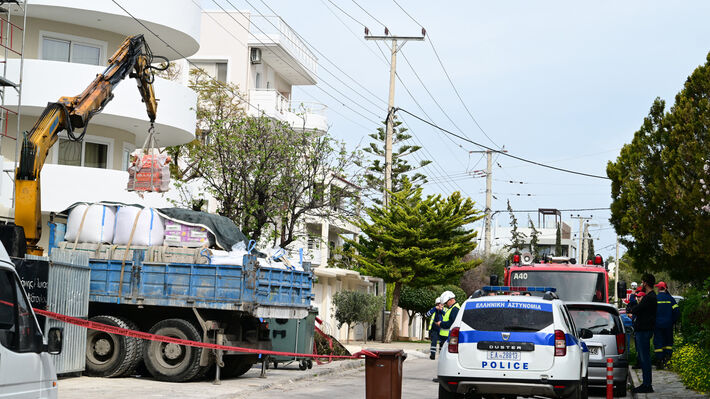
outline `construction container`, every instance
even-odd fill
[[[406,355],[403,350],[394,350],[386,351],[382,350],[368,349],[378,357],[367,357],[365,362],[366,366],[366,399],[400,399],[402,390],[402,368]]]
[[[47,292],[47,310],[69,316],[86,319],[88,315],[90,271],[88,254],[55,249],[49,258],[26,255],[27,259],[49,260],[49,270]],[[55,367],[57,374],[64,374],[82,372],[85,368],[86,336],[86,329],[82,327],[55,320],[50,318],[46,318],[43,331],[47,332],[51,327],[59,327],[63,329],[63,343],[62,352],[58,355],[51,357]]]
[[[318,311],[317,309],[310,309],[306,318],[300,319],[289,319],[271,318],[267,319],[269,326],[269,334],[272,344],[272,351],[306,354],[311,354],[313,351],[313,340],[315,329],[315,321]],[[308,358],[293,356],[270,356],[269,359],[275,369],[281,364],[285,365],[298,361],[300,370],[304,370],[312,367],[312,359]]]

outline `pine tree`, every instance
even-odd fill
[[[391,193],[391,202],[387,208],[376,204],[366,209],[367,217],[354,222],[362,231],[359,241],[346,240],[358,250],[355,256],[360,271],[365,274],[382,278],[385,282],[394,284],[392,303],[392,310],[397,308],[403,284],[415,288],[459,281],[464,272],[480,264],[479,260],[464,261],[463,257],[475,248],[476,231],[467,227],[482,217],[470,198],[463,199],[458,191],[447,198],[438,195],[422,198],[422,188],[415,186],[404,177],[400,191]],[[393,313],[389,318],[385,340],[391,340],[394,327]]]
[[[417,171],[432,162],[428,160],[421,160],[417,166],[411,165],[405,158],[420,150],[421,146],[405,144],[412,136],[406,133],[407,129],[401,126],[402,122],[395,116],[393,121],[392,180],[392,191],[396,192],[402,189],[402,183],[405,175],[414,186],[419,186],[427,182],[426,176]],[[354,163],[366,170],[363,176],[363,184],[368,190],[378,194],[384,192],[385,144],[386,133],[384,128],[380,127],[376,133],[368,135],[373,141],[363,151],[371,155],[369,160],[358,160]],[[373,201],[378,204],[382,203],[378,195],[373,195]],[[369,161],[369,166],[365,163]]]
[[[562,256],[563,254],[561,240],[561,225],[558,221],[557,226],[556,235],[555,252],[556,256]]]
[[[587,239],[588,239],[588,254],[587,259],[591,259],[593,260],[595,256],[594,242],[593,238],[590,233]]]
[[[518,224],[517,219],[515,216],[509,200],[507,202],[507,209],[509,213],[511,221],[511,244],[505,246],[504,248],[508,249],[513,251],[511,255],[520,255],[522,250],[524,246],[524,241],[527,236],[523,233],[518,231]]]
[[[707,176],[704,170],[710,149],[710,107],[708,97],[710,90],[710,53],[705,63],[698,67],[687,79],[682,90],[675,97],[675,102],[669,111],[665,111],[665,102],[659,98],[655,100],[641,126],[630,143],[623,147],[617,160],[608,164],[607,174],[611,180],[612,203],[610,220],[634,264],[646,271],[668,271],[672,277],[682,281],[702,281],[710,275],[707,258],[710,245],[710,215],[702,209],[708,200],[705,180]]]
[[[532,221],[529,218],[529,227],[531,228],[530,241],[531,253],[534,260],[539,260],[540,256],[539,249],[539,244],[538,246],[540,231],[536,229]]]

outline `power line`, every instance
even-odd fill
[[[375,58],[382,62],[383,60],[379,58],[372,48],[366,44],[364,40],[360,36],[350,29],[350,27],[326,4],[324,0],[320,0],[321,2],[331,14],[336,17],[341,24],[343,26],[362,44],[375,56]],[[385,58],[384,63],[389,66],[389,61]],[[362,25],[359,21],[355,21],[357,22]]]
[[[429,32],[426,37],[446,77],[460,102],[473,122],[490,142],[500,149],[502,148],[496,143],[491,138],[480,125],[464,101],[449,74],[442,60],[437,51],[431,38],[431,34]],[[392,1],[414,22],[421,27],[425,27],[420,23],[395,0]]]
[[[559,212],[571,212],[594,211],[607,211],[611,209],[607,207],[608,208],[582,208],[562,209],[558,209]],[[512,213],[536,213],[540,210],[536,209],[534,210],[513,210]],[[506,209],[494,211],[494,213],[501,213],[510,212]]]
[[[439,109],[444,115],[461,134],[465,136],[465,134],[462,130],[453,120],[444,109],[441,105],[436,99],[428,88],[423,81],[416,70],[410,62],[402,50],[401,49],[401,53],[405,61],[412,71],[417,79],[429,96]]]
[[[437,168],[442,171],[442,177],[446,173],[437,162],[433,161],[435,159],[428,150],[418,139],[414,131],[408,124],[406,120],[402,118],[404,124],[411,133],[412,137],[411,139],[415,144],[423,149],[427,157],[431,158],[432,162],[426,166],[431,172],[432,177],[436,178],[440,176],[437,171]],[[371,47],[362,42],[359,36],[352,31],[338,16],[328,5],[324,0],[320,0],[323,4],[341,23],[346,29],[362,43],[379,61],[383,62],[389,66],[389,60],[383,52],[378,42],[375,42],[382,58],[378,57]],[[450,191],[460,191],[468,196],[468,194],[460,187],[453,186],[452,183],[444,178],[440,181],[432,182],[445,192]],[[366,25],[361,22],[346,11],[330,0],[326,0],[342,13],[359,25],[366,28]],[[415,161],[421,162],[424,159],[418,154],[413,152],[412,156]],[[442,185],[442,183],[448,185],[448,188]],[[409,96],[414,98],[410,91]],[[402,80],[397,76],[403,86]]]
[[[344,14],[354,21],[362,26],[367,29],[367,26],[355,18],[340,7],[331,0],[326,0],[330,3]]]
[[[160,41],[173,51],[188,63],[189,65],[205,74],[206,76],[217,84],[224,85],[224,83],[220,81],[206,73],[204,69],[200,67],[191,61],[184,55],[178,50],[151,29],[120,4],[119,4],[117,0],[111,0],[115,4],[135,21],[154,36]],[[252,104],[237,91],[233,92],[238,98],[249,106],[259,111],[258,107]]]
[[[307,46],[318,54],[335,67],[340,72],[351,80],[374,98],[379,100],[386,104],[387,103],[361,84],[355,79],[343,70],[302,36],[294,30],[296,37],[304,42]],[[345,86],[377,108],[380,106],[372,101],[370,97],[366,96],[355,90],[324,66],[321,64],[321,68],[327,72]],[[248,0],[244,1],[251,6],[255,11],[275,28],[279,28],[269,20]],[[278,15],[264,0],[260,0],[273,14]],[[298,44],[288,35],[285,37],[295,45]]]
[[[379,20],[370,13],[364,8],[358,4],[355,0],[352,0],[352,2],[369,16],[378,23],[384,27],[387,32],[387,27]],[[387,34],[387,33],[388,32],[384,33]]]
[[[557,167],[530,160],[510,154],[506,152],[502,152],[459,135],[441,127],[419,116],[401,108],[397,108],[395,111],[401,111],[406,113],[425,123],[459,139],[475,145],[511,158],[538,166],[555,170],[567,173],[600,179],[610,180],[608,177],[604,176],[590,174]]]
[[[420,23],[409,14],[396,0],[393,0],[393,1],[408,17],[414,22],[421,27],[423,27],[424,26]]]
[[[366,108],[346,95],[326,81],[321,79],[322,82],[346,99],[355,104],[365,111],[379,118],[379,115]],[[333,99],[339,102],[343,106],[347,108],[373,123],[377,124],[377,122],[364,115],[360,112],[347,105],[318,85],[314,86]],[[221,5],[216,0],[212,0],[217,6],[248,33],[249,33],[249,29],[246,27]],[[279,59],[293,69],[297,73],[306,79],[307,76],[278,54],[274,53]],[[230,0],[225,1],[240,14],[246,18],[249,18],[243,12],[236,8]],[[267,35],[257,24],[252,23],[262,34]],[[253,37],[263,46],[267,45],[257,37]],[[314,71],[312,74],[318,78]]]

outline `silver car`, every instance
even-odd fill
[[[566,302],[568,309],[574,320],[577,329],[585,328],[592,331],[594,337],[584,340],[589,350],[588,377],[588,387],[606,387],[606,369],[607,358],[613,359],[614,397],[622,397],[626,396],[628,372],[628,354],[626,332],[618,310],[612,305],[603,303],[581,302]]]

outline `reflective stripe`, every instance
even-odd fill
[[[670,301],[657,301],[657,304],[669,304],[672,302]]]
[[[662,349],[655,349],[654,352],[661,352],[664,350]]]
[[[429,321],[427,330],[430,331],[431,331],[434,322],[435,316],[436,318],[436,313],[434,313],[431,317]]]
[[[452,309],[455,308],[460,309],[460,305],[456,302],[452,307],[447,310],[442,319],[442,322],[448,322],[451,314]],[[440,336],[447,337],[449,336],[449,329],[444,329],[442,328],[439,333]]]
[[[670,346],[666,346],[668,347],[664,347],[663,349],[667,350],[671,350],[674,349]]]
[[[680,306],[676,304],[672,306],[673,309],[677,308]]]

